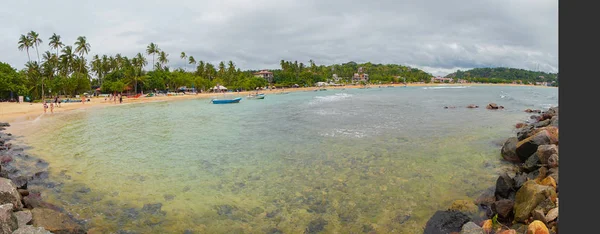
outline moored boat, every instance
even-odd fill
[[[238,103],[240,102],[242,98],[238,97],[239,98],[229,99],[213,99],[210,101],[214,104],[225,104],[234,103]]]

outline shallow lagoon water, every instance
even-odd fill
[[[214,105],[205,99],[128,105],[80,110],[65,114],[45,115],[33,122],[20,123],[24,136],[23,142],[32,146],[29,153],[50,162],[50,178],[57,186],[37,188],[49,202],[61,205],[76,218],[83,220],[92,228],[103,233],[133,232],[142,233],[291,233],[391,233],[419,233],[436,210],[447,208],[454,199],[474,199],[480,192],[493,185],[502,164],[499,153],[502,141],[514,134],[514,123],[529,119],[525,109],[544,109],[558,104],[557,88],[478,86],[457,87],[405,87],[337,90],[269,95],[263,100],[242,100],[240,104]],[[505,110],[486,110],[484,106],[491,102],[504,106]],[[464,108],[470,104],[480,105],[479,109]],[[451,110],[443,106],[457,106]]]

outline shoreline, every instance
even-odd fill
[[[445,232],[468,233],[498,233],[505,234],[528,233],[540,233],[553,234],[558,233],[558,193],[558,169],[559,165],[558,148],[558,105],[545,111],[526,109],[525,113],[538,113],[529,117],[533,122],[524,121],[516,124],[516,135],[505,140],[500,150],[500,161],[509,163],[509,167],[503,169],[497,179],[496,184],[483,191],[479,197],[473,201],[465,200],[455,200],[447,210],[438,210],[428,221],[425,228],[425,233],[441,233]]]
[[[174,96],[163,96],[131,98],[124,97],[123,104],[106,101],[101,97],[92,97],[89,102],[83,103],[61,103],[61,107],[54,107],[54,113],[61,113],[76,110],[91,108],[114,106],[129,104],[157,102],[196,99],[206,99],[223,94],[207,93],[200,93],[196,94],[189,94]],[[11,123],[32,120],[44,114],[42,103],[14,103],[0,102],[0,122],[7,122]],[[554,88],[554,87],[530,85],[508,84],[482,84],[474,83],[452,84],[425,84],[407,84],[407,87],[425,87],[448,86],[516,86],[531,87]],[[303,92],[312,91],[321,87],[304,87],[302,88],[276,89],[274,90],[262,90],[258,92],[268,94],[275,94],[283,92]],[[363,86],[359,85],[349,85],[345,86],[327,86],[322,88],[337,90],[338,89],[357,89]],[[246,91],[242,92],[236,92],[226,93],[227,96],[245,96],[256,91]],[[378,85],[370,85],[371,88],[379,88],[381,85],[383,89],[388,86],[403,87],[403,84],[384,84]],[[52,114],[49,107],[46,114]]]

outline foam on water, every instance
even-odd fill
[[[348,99],[355,95],[344,93],[336,93],[336,94],[325,96],[315,96],[313,100],[309,102],[309,105],[316,105],[320,104],[325,103],[335,102]]]
[[[472,86],[437,86],[435,87],[424,87],[421,89],[459,89],[468,88]]]

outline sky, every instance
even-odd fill
[[[27,61],[27,52],[17,50],[19,36],[33,30],[39,34],[43,42],[38,49],[40,54],[51,49],[48,45],[48,38],[54,33],[58,34],[66,45],[73,45],[78,36],[85,36],[92,48],[86,57],[89,61],[94,54],[133,56],[139,52],[144,53],[149,43],[154,42],[159,48],[167,53],[170,67],[193,67],[180,59],[180,52],[216,65],[221,61],[233,61],[241,70],[278,69],[280,59],[307,63],[312,59],[318,65],[339,64],[354,61],[358,63],[399,64],[418,68],[434,75],[444,76],[452,72],[479,67],[509,67],[557,73],[558,69],[558,0],[403,0],[344,1],[340,0],[173,0],[168,1],[136,0],[72,1],[19,0],[3,2],[0,11],[0,60],[20,70]],[[29,50],[31,58],[37,60],[36,50]],[[146,55],[150,64],[153,57]]]

